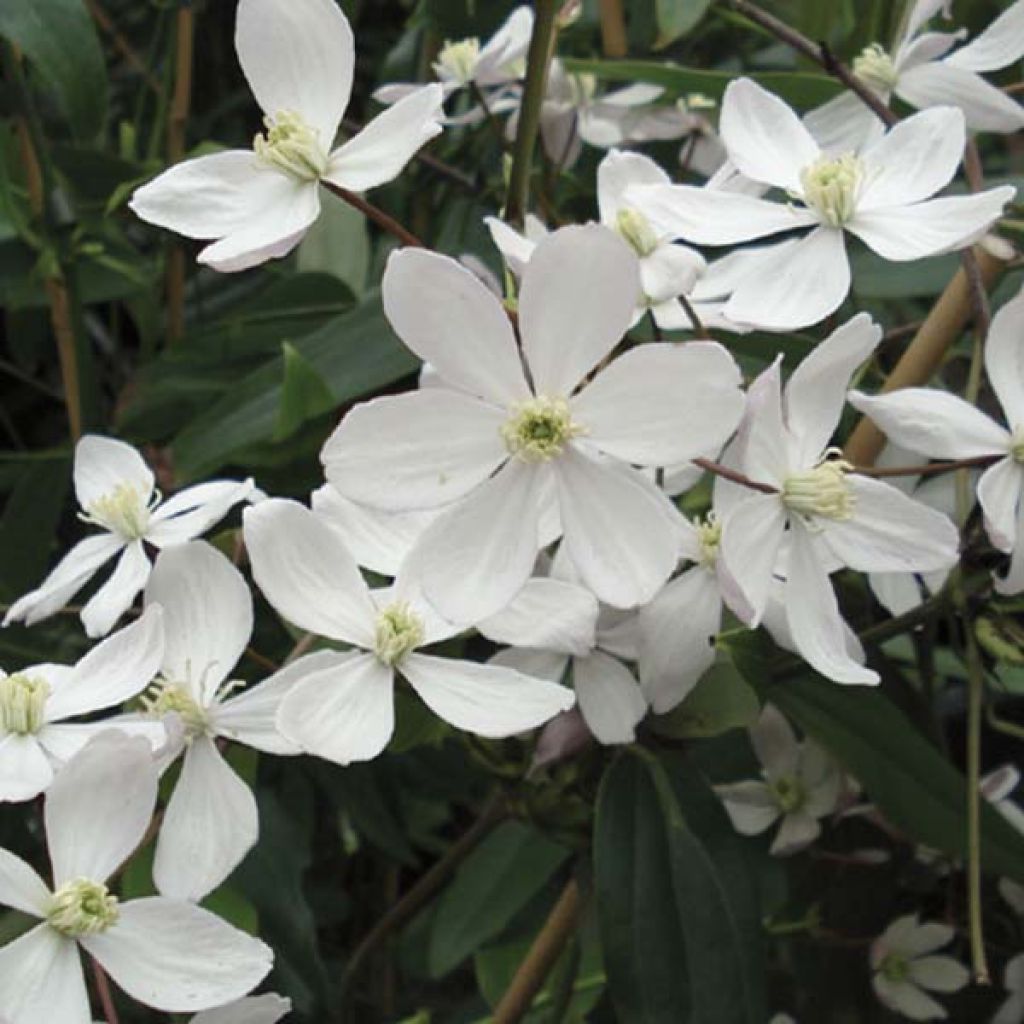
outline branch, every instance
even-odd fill
[[[335,184],[325,179],[321,179],[321,185],[326,189],[346,202],[361,212],[370,220],[375,223],[385,231],[395,237],[405,245],[415,247],[425,247],[423,242],[394,218],[356,193]]]
[[[987,467],[1004,457],[997,455],[983,455],[955,461],[935,462],[920,465],[895,467],[855,466],[853,471],[858,474],[875,478],[915,476],[930,476],[952,471],[980,467]]]
[[[694,464],[709,472],[741,485],[766,494],[778,494],[778,490],[773,486],[755,481],[737,471],[708,459],[699,458],[692,460]]]
[[[119,1024],[119,1016],[114,1002],[109,980],[105,971],[96,959],[90,956],[95,985],[106,1024]]]
[[[610,58],[624,58],[628,52],[628,41],[622,0],[600,0],[599,4],[602,44],[604,55]]]

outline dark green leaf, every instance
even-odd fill
[[[756,695],[731,662],[727,654],[721,654],[682,703],[666,715],[653,715],[650,722],[653,729],[660,734],[675,738],[704,738],[716,736],[731,729],[749,727],[757,718],[760,711],[760,703]]]
[[[658,29],[658,37],[654,49],[663,49],[692,30],[704,16],[712,0],[656,0],[656,13]]]
[[[277,421],[272,437],[274,441],[284,440],[294,433],[308,420],[330,410],[334,403],[333,395],[318,372],[290,341],[282,345],[283,365],[283,377]]]

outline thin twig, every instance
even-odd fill
[[[468,87],[472,98],[480,107],[491,130],[498,142],[500,148],[504,151],[508,149],[508,143],[503,126],[494,113],[484,92],[475,81],[469,80]]]
[[[108,976],[103,968],[95,958],[90,956],[94,981],[106,1024],[120,1024],[119,1017],[113,997]]]
[[[423,242],[394,218],[358,194],[326,180],[322,178],[321,183],[323,187],[361,212],[385,231],[400,240],[403,244],[416,247],[425,247]]]
[[[694,332],[697,338],[703,340],[709,340],[711,337],[706,327],[700,319],[689,299],[683,293],[677,296],[693,327]]]
[[[737,471],[713,461],[703,458],[692,459],[694,464],[711,473],[733,482],[765,494],[775,494],[779,493],[778,489],[770,485],[755,481]]]
[[[286,666],[297,660],[309,651],[312,647],[316,640],[316,635],[312,633],[305,633],[295,645],[285,659],[282,665]]]
[[[960,460],[899,467],[856,466],[853,471],[858,474],[877,478],[916,476],[930,476],[952,471],[989,466],[1005,456],[996,455],[983,455]]]

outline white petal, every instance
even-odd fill
[[[266,994],[261,996],[245,998],[229,1005],[203,1012],[194,1017],[191,1024],[275,1024],[291,1011],[292,1005],[290,1000],[274,994]]]
[[[963,965],[951,957],[945,956],[925,956],[909,961],[909,973],[911,980],[921,987],[939,992],[954,992],[966,986],[970,980],[970,974]]]
[[[18,910],[33,917],[45,918],[50,904],[50,892],[34,869],[19,857],[4,849],[0,849],[0,905]]]
[[[929,388],[904,388],[884,395],[871,396],[854,391],[847,397],[852,406],[867,416],[895,443],[929,458],[948,459],[962,459],[988,455],[1004,455],[1011,441],[1008,432],[975,407],[950,393]]]
[[[503,407],[530,397],[510,320],[500,302],[476,276],[453,259],[425,250],[406,248],[390,254],[381,287],[385,312],[395,332],[420,359],[431,364],[451,386]]]
[[[749,780],[735,783],[715,786],[715,792],[722,800],[734,828],[743,835],[757,835],[768,829],[781,815],[776,801],[768,786],[761,781]]]
[[[640,261],[641,285],[645,299],[653,306],[652,312],[657,313],[657,305],[682,294],[688,294],[706,267],[706,262],[701,255],[694,250],[678,244],[664,243]],[[687,328],[693,324],[689,320]]]
[[[617,608],[629,608],[648,602],[666,581],[676,563],[678,550],[677,529],[670,520],[675,511],[666,497],[638,471],[615,462],[600,463],[572,449],[558,460],[556,472],[565,546],[582,579],[601,601]]]
[[[244,535],[255,581],[271,605],[289,622],[318,635],[372,649],[374,640],[373,625],[377,614],[367,588],[351,555],[334,531],[297,502],[280,499],[270,499],[247,509],[244,516]]]
[[[69,761],[97,736],[112,729],[129,736],[141,737],[149,744],[154,753],[161,752],[169,743],[168,726],[161,720],[148,720],[141,716],[132,717],[126,714],[88,723],[58,724],[47,724],[37,735],[39,744],[57,768]]]
[[[977,489],[978,498],[983,510],[986,530],[993,545],[1003,552],[1011,552],[1017,541],[1017,510],[1024,484],[1024,468],[1012,458],[1005,458],[989,467],[981,476]]]
[[[821,828],[816,819],[803,812],[797,812],[784,815],[779,829],[770,848],[770,854],[777,856],[787,856],[795,853],[805,848],[816,840],[820,834]]]
[[[951,926],[937,922],[928,922],[920,923],[916,915],[905,915],[892,923],[879,940],[886,949],[893,951],[908,959],[931,953],[951,942],[955,933]]]
[[[0,802],[21,802],[33,799],[45,790],[53,780],[53,769],[43,749],[35,736],[10,733],[0,738]]]
[[[458,728],[486,737],[499,738],[513,735],[535,728],[575,704],[573,692],[558,684],[524,675],[510,668],[412,653],[403,660],[400,670],[427,706],[439,717]]]
[[[629,327],[640,296],[639,265],[636,256],[623,240],[606,228],[597,225],[563,228],[540,242],[523,275],[519,301],[519,323],[524,352],[538,395],[567,396],[588,372],[614,348]]]
[[[724,315],[732,320],[772,330],[794,329],[816,323],[837,309],[847,295],[850,285],[850,269],[842,230],[820,225],[804,238],[779,250],[778,259],[761,273],[747,275],[741,281],[724,308]]]
[[[915,1021],[924,1021],[947,1018],[947,1013],[938,1003],[916,986],[907,981],[891,981],[879,972],[872,975],[872,986],[883,1004],[903,1016]]]
[[[253,628],[252,598],[247,584],[241,574],[222,553],[205,542],[193,542],[168,549],[159,555],[146,587],[145,605],[158,604],[163,610],[165,644],[162,666],[164,677],[191,684],[192,693],[204,706],[210,703],[216,690],[232,671],[248,644]]]
[[[857,214],[896,206],[901,207],[929,198],[949,183],[955,174],[963,153],[966,136],[963,114],[954,107],[933,107],[901,121],[861,154],[864,165],[864,182],[857,200]]]
[[[804,125],[824,152],[837,156],[847,153],[860,151],[863,147],[881,136],[886,128],[874,112],[856,94],[847,91],[842,93],[820,106],[808,112],[803,119]]]
[[[44,923],[0,949],[0,977],[6,981],[0,988],[0,1016],[10,1024],[37,1024],[42,1021],[64,1024],[91,1024],[92,1018],[77,943],[64,937]]]
[[[136,449],[130,445],[112,438],[95,435],[85,435],[78,442],[75,449],[73,474],[76,496],[82,509],[88,511],[97,500],[109,495],[119,487],[126,486],[134,488],[144,504],[148,501],[154,486],[154,476]]]
[[[153,864],[153,878],[159,892],[169,898],[198,902],[225,880],[257,841],[259,833],[258,813],[254,796],[248,787],[229,766],[210,737],[202,736],[194,739],[186,751],[181,773],[164,814]]]
[[[153,514],[146,536],[147,541],[158,547],[164,547],[192,540],[220,521],[233,506],[247,499],[252,500],[254,485],[252,479],[242,482],[227,480],[211,481],[183,489],[157,508]]]
[[[494,642],[569,654],[586,654],[594,647],[598,607],[597,599],[585,588],[561,580],[536,577],[527,582],[506,608],[478,624],[479,631]]]
[[[659,343],[637,346],[611,362],[572,402],[573,417],[585,428],[587,442],[608,454],[634,464],[659,467],[691,459],[725,443],[739,424],[745,401],[740,386],[740,370],[726,349],[714,342],[692,342],[682,346]]]
[[[793,640],[801,656],[817,671],[836,682],[856,684],[876,684],[879,680],[877,673],[855,662],[848,652],[838,605],[828,574],[817,558],[810,536],[801,524],[794,522],[791,530],[792,542],[790,551],[785,601],[786,617]]]
[[[723,455],[723,459],[734,456],[739,468],[755,481],[780,487],[789,475],[792,458],[792,438],[783,421],[780,354],[752,383],[748,390],[746,412],[735,442]],[[721,479],[716,481],[716,499],[725,498],[727,503],[751,498],[751,490]],[[730,511],[727,507],[719,507],[716,501],[716,511],[721,514]],[[739,488],[739,496],[729,488]]]
[[[96,639],[107,634],[132,604],[145,585],[151,569],[151,564],[141,541],[134,541],[125,547],[111,576],[90,599],[83,608],[80,617],[88,637]]]
[[[571,660],[570,655],[520,647],[501,649],[489,659],[489,663],[510,668],[525,675],[555,683],[563,681]]]
[[[948,17],[950,12],[951,0],[917,0],[909,8],[903,33],[902,43],[913,38],[924,25],[941,11]]]
[[[158,780],[150,745],[142,739],[111,730],[95,739],[69,762],[51,784],[45,803],[45,825],[55,885],[59,886],[76,877],[84,877],[98,882],[106,880],[137,847],[150,823],[156,800]]]
[[[1011,428],[1024,424],[1024,288],[1014,298],[1005,304],[993,317],[984,352],[986,372],[990,383],[998,398]]]
[[[973,71],[957,66],[953,60],[926,62],[901,74],[897,90],[898,95],[912,105],[920,107],[937,104],[949,104],[958,108],[963,112],[968,129],[974,132],[990,131],[1012,133],[1024,128],[1024,108],[1001,90],[991,85]]]
[[[647,703],[633,674],[619,661],[601,651],[594,651],[590,656],[573,658],[573,682],[579,708],[588,727],[598,741],[606,745],[632,743],[636,738],[635,726],[644,718],[647,711]]]
[[[800,756],[800,747],[791,726],[785,716],[773,705],[766,703],[757,721],[749,730],[750,741],[768,779],[772,781],[797,775]]]
[[[399,100],[372,120],[355,136],[332,153],[324,178],[343,188],[357,192],[362,192],[389,182],[396,178],[419,149],[443,130],[441,123],[444,94],[440,85],[430,84]]]
[[[750,79],[742,78],[730,83],[723,97],[719,131],[730,158],[741,172],[754,181],[776,186],[790,192],[802,194],[800,171],[820,157],[819,147],[794,112],[785,102]]]
[[[1018,0],[990,23],[988,27],[968,44],[947,58],[947,63],[976,72],[995,71],[1018,60],[1024,53],[1024,2]]]
[[[237,12],[235,43],[242,69],[257,101],[266,115],[273,116],[283,112],[298,113],[317,130],[322,149],[329,150],[350,97],[355,61],[353,33],[346,17],[332,0],[288,0],[287,4],[272,0],[240,0]]]
[[[307,752],[342,765],[372,759],[382,752],[394,732],[393,671],[371,655],[335,654],[331,663],[324,658],[316,662],[301,660],[296,666],[305,662],[303,676],[281,702],[277,721],[278,727],[284,736]]]
[[[488,477],[509,456],[499,430],[507,418],[506,410],[450,389],[433,388],[371,400],[352,409],[327,441],[321,455],[328,481],[344,496],[373,507],[401,511],[438,506],[464,496]]]
[[[720,579],[724,601],[748,625],[755,626],[763,615],[787,519],[785,509],[777,495],[759,494],[736,506],[724,520],[719,555]]]
[[[845,226],[878,254],[892,261],[909,261],[961,248],[983,236],[1000,216],[1005,205],[1013,199],[1016,190],[1008,185],[972,195],[947,197],[929,200],[905,207],[895,207],[872,211],[858,211]]]
[[[522,275],[536,247],[536,242],[521,234],[504,222],[495,217],[485,217],[485,223],[495,245],[501,253],[504,260],[510,271],[518,277]]]
[[[654,160],[640,153],[624,151],[613,149],[607,153],[598,166],[597,173],[597,197],[600,221],[608,227],[614,228],[617,214],[625,205],[625,192],[629,186],[641,184],[670,184],[670,177]]]
[[[189,904],[157,897],[137,900],[121,904],[119,922],[105,933],[81,938],[81,945],[100,962],[120,988],[142,1004],[170,1012],[188,1012],[216,1007],[249,993],[266,975],[272,966],[273,953],[265,944],[235,928],[209,912]]]

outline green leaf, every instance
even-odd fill
[[[569,856],[569,849],[548,839],[535,829],[519,822],[511,821],[498,826],[463,863],[453,881],[440,898],[433,921],[428,948],[428,964],[432,977],[443,977],[474,953],[482,945],[502,932],[515,916],[545,885]]]
[[[272,437],[273,441],[280,441],[292,436],[306,421],[330,410],[334,404],[334,396],[319,373],[293,344],[285,341],[282,346],[283,360],[283,376],[277,420]]]
[[[370,265],[370,247],[365,216],[343,201],[326,202],[320,215],[303,240],[297,251],[298,269],[303,272],[319,272],[333,275],[345,283],[357,297],[365,291]]]
[[[94,24],[82,0],[5,0],[0,5],[0,35],[19,48],[40,76],[53,91],[75,134],[82,139],[94,136],[103,128],[107,102],[107,79],[103,53]]]
[[[714,737],[732,729],[749,727],[757,719],[760,711],[760,703],[755,693],[732,663],[727,653],[722,653],[681,704],[667,714],[651,716],[650,722],[653,729],[661,735],[681,739]]]
[[[701,21],[710,6],[710,0],[656,0],[656,14],[658,30],[658,37],[653,49],[663,49],[685,35]]]

